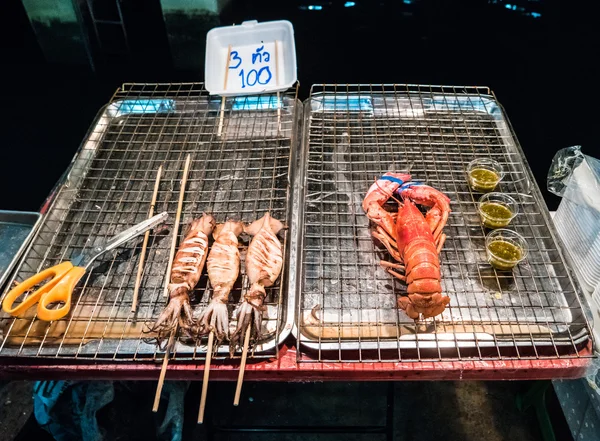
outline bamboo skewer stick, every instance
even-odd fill
[[[278,40],[275,40],[275,67],[276,81],[276,85],[279,86],[279,66],[278,47]]]
[[[279,86],[279,68],[278,45],[278,40],[275,40],[275,70],[276,82],[276,86]],[[281,110],[280,93],[281,92],[277,91],[277,111],[278,131],[282,130],[281,129]]]
[[[184,168],[180,191],[178,206],[173,229],[173,236],[165,279],[163,296],[168,297],[168,285],[170,280],[170,276],[177,243],[180,220],[187,181],[191,159],[191,155],[188,153]]]
[[[226,68],[224,78],[224,90],[228,89],[227,88],[228,82],[228,77],[230,64],[231,52],[232,47],[230,43],[228,46],[228,49],[226,63]]]
[[[211,320],[211,330],[209,334],[207,346],[204,370],[200,405],[197,424],[202,424],[204,419],[204,415],[206,403],[208,385],[211,365],[213,348],[214,334],[214,327],[216,319],[216,315],[213,313]]]
[[[152,411],[156,413],[159,407],[160,399],[165,378],[169,359],[169,355],[171,351],[172,347],[174,343],[174,338],[177,332],[178,325],[176,325],[171,332],[165,353],[163,360],[162,366],[157,387],[153,406]]]
[[[222,132],[224,121],[224,115],[225,103],[226,99],[223,95],[221,102],[220,113],[219,121],[218,130],[217,136],[220,137],[222,136]]]
[[[169,282],[173,259],[177,242],[179,225],[182,211],[185,192],[191,159],[191,155],[189,153],[186,159],[181,184],[179,200],[175,220],[172,245],[171,247],[168,266],[165,283],[165,296],[168,295],[168,284]],[[171,332],[165,353],[157,387],[153,408],[153,412],[157,412],[168,365],[169,355],[174,344],[175,338],[178,329],[178,325],[177,323]]]
[[[233,406],[238,406],[240,400],[241,392],[245,370],[247,356],[251,331],[251,323],[247,329],[245,335],[242,355],[235,394]]]
[[[132,303],[131,312],[135,312],[137,309],[138,297],[144,265],[147,246],[149,240],[149,236],[150,232],[148,230],[145,234],[142,247],[139,263],[135,284]],[[149,211],[148,218],[151,218],[154,214],[154,210],[156,203],[162,171],[162,164],[158,169],[151,202]]]
[[[228,89],[227,88],[229,70],[232,45],[231,47],[231,43],[228,47],[224,79],[224,90]],[[225,98],[223,95],[221,102],[220,114],[218,130],[218,136],[220,137],[222,133],[223,126],[224,120]]]

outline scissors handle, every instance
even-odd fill
[[[3,300],[3,307],[4,311],[14,316],[21,316],[25,311],[38,302],[37,310],[38,318],[47,321],[57,320],[63,317],[69,312],[72,294],[74,288],[85,272],[85,267],[74,267],[70,261],[66,261],[47,269],[25,280],[10,291]],[[29,294],[23,301],[15,306],[14,304],[17,299],[31,288],[47,279],[51,279],[34,292]],[[49,309],[48,305],[57,302],[64,303],[60,307],[53,309]]]
[[[73,266],[70,261],[66,261],[46,269],[20,283],[7,294],[3,301],[3,310],[9,314],[15,316],[19,316],[33,305],[39,301],[42,296],[50,291]],[[19,297],[33,287],[50,278],[50,280],[34,292],[29,294],[23,301],[15,306],[14,303]]]
[[[75,266],[71,268],[49,292],[41,297],[37,309],[38,318],[42,320],[49,321],[57,320],[65,316],[70,310],[72,294],[75,287],[86,271],[85,267]],[[48,306],[53,303],[63,303],[58,307],[49,310]]]

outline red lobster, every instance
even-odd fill
[[[362,206],[368,218],[377,225],[372,233],[387,249],[392,257],[400,263],[381,261],[380,264],[392,275],[407,283],[407,296],[400,297],[398,304],[410,318],[417,319],[421,313],[424,318],[433,317],[443,312],[450,301],[450,297],[442,295],[440,264],[438,256],[447,236],[442,231],[447,222],[450,211],[450,199],[437,189],[417,182],[412,182],[409,174],[387,172],[368,189]],[[397,214],[392,214],[382,207],[393,196],[395,192],[401,197]],[[425,216],[420,212],[415,203],[430,208]]]

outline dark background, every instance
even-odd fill
[[[546,191],[545,176],[555,151],[579,143],[587,154],[600,157],[597,135],[596,106],[598,92],[600,32],[593,0],[459,0],[357,0],[349,7],[347,1],[257,0],[232,0],[216,20],[223,25],[249,20],[289,19],[294,25],[301,99],[306,99],[313,83],[400,83],[490,86],[506,110],[550,209],[555,209],[559,200]],[[121,0],[130,46],[127,55],[115,54],[100,45],[88,27],[87,32],[93,66],[48,63],[20,0],[0,0],[0,58],[2,97],[0,108],[0,145],[2,149],[0,181],[0,209],[37,210],[67,167],[96,114],[123,82],[150,82],[203,81],[203,68],[177,69],[158,0]],[[460,420],[453,416],[455,404],[437,389],[448,388],[451,397],[455,386],[444,383],[397,383],[398,396],[408,414],[413,408],[432,409],[441,402],[446,404],[422,420],[438,419],[434,425],[417,425],[434,437],[445,435],[454,439],[466,439],[456,430],[462,430],[463,420],[482,425],[481,433],[485,432],[487,415],[474,418],[465,413]],[[493,421],[507,440],[511,429],[522,427],[538,430],[532,413],[515,421],[513,401],[514,392],[528,385],[463,383],[460,387],[479,387],[494,404]],[[213,407],[219,396],[229,411],[230,385],[212,385],[210,391]],[[554,424],[563,428],[557,439],[568,439],[569,434],[554,395]],[[39,430],[30,418],[30,429],[21,439],[42,438]],[[325,386],[321,396],[345,396],[348,392]],[[258,385],[246,385],[246,396],[258,395]],[[406,395],[431,400],[420,404],[404,399]],[[376,395],[378,391],[368,384],[362,396]],[[197,409],[197,390],[189,409]],[[302,385],[308,396],[316,391]],[[306,412],[297,412],[303,424]],[[138,430],[140,424],[122,425]],[[145,424],[146,413],[136,422]],[[114,0],[104,0],[107,9]],[[439,409],[447,413],[440,418]]]
[[[596,105],[599,45],[596,14],[591,1],[543,0],[513,2],[506,0],[405,0],[355,1],[352,7],[345,1],[257,0],[232,0],[217,18],[223,25],[249,20],[288,19],[294,24],[301,100],[306,98],[313,83],[403,83],[490,86],[506,110],[550,208],[555,209],[559,200],[546,191],[545,177],[554,153],[563,147],[581,143],[586,154],[600,156],[596,132]],[[161,81],[203,81],[203,68],[183,70],[175,69],[158,0],[121,0],[130,42],[130,52],[125,56],[114,56],[100,48],[89,31],[94,67],[47,63],[21,2],[17,0],[4,0],[0,7],[0,58],[4,74],[0,126],[3,171],[0,175],[1,209],[37,210],[69,163],[97,112],[122,82]]]

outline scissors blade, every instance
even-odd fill
[[[114,236],[103,245],[96,247],[87,255],[88,259],[84,257],[72,259],[73,264],[76,266],[83,265],[87,267],[100,255],[106,252],[114,249],[151,229],[157,225],[165,221],[168,217],[168,212],[163,212],[143,221],[124,231]]]

